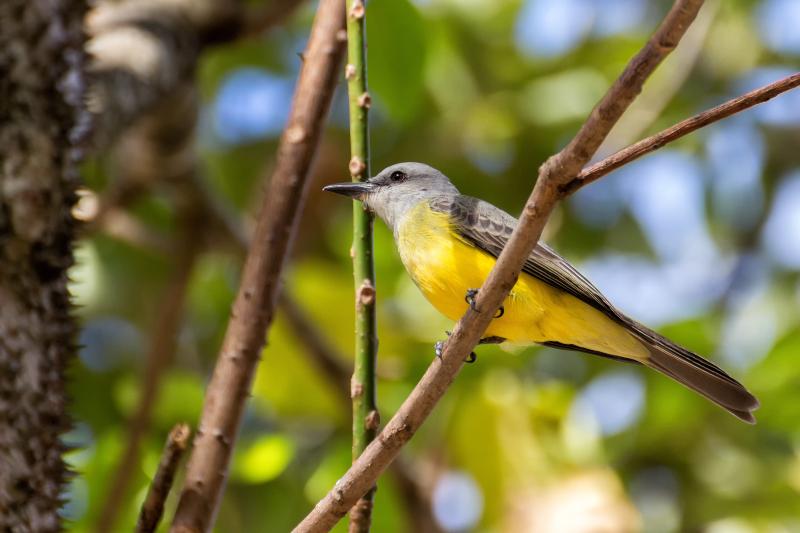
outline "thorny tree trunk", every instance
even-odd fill
[[[78,146],[85,133],[89,118],[83,111],[83,36],[81,26],[86,4],[82,0],[1,0],[0,5],[0,531],[48,532],[61,530],[59,509],[67,473],[61,454],[65,448],[59,437],[71,425],[66,413],[64,372],[75,349],[75,328],[67,286],[67,270],[72,263],[73,220],[70,212],[78,179],[77,164],[82,152]]]

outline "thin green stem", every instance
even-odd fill
[[[355,358],[351,389],[353,416],[353,441],[352,453],[354,462],[375,436],[379,425],[379,417],[376,404],[376,381],[375,372],[377,349],[375,306],[375,280],[373,256],[373,217],[360,202],[354,202],[353,263],[356,298]],[[370,105],[370,98],[367,87],[367,74],[365,22],[366,18],[365,0],[346,0],[347,20],[348,60],[345,71],[348,84],[350,119],[351,158],[349,168],[353,181],[364,181],[370,177],[368,112]],[[367,533],[370,527],[374,487],[351,509],[349,532],[354,533]]]

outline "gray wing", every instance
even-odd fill
[[[695,354],[622,314],[582,275],[565,260],[544,244],[538,244],[527,259],[522,270],[530,275],[570,294],[602,312],[613,320],[621,324],[648,346],[651,355],[646,364],[705,396],[726,409],[739,418],[750,423],[756,421],[750,412],[758,407],[758,401],[745,387],[713,363]],[[435,210],[448,213],[456,231],[465,241],[496,257],[500,254],[517,223],[515,218],[490,204],[474,198],[461,195],[454,197],[441,197],[431,200],[431,207]],[[614,354],[601,353],[578,346],[564,345],[555,340],[544,344],[562,348],[575,349],[617,358]]]
[[[469,196],[459,195],[454,197],[439,197],[431,200],[431,208],[437,211],[449,213],[454,229],[463,239],[489,254],[495,257],[499,256],[517,223],[517,219],[491,204]],[[563,258],[545,244],[539,243],[524,263],[522,271],[550,285],[574,296],[619,322],[626,322],[625,318],[600,292],[596,287]]]

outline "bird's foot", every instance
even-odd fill
[[[465,300],[473,311],[479,312],[475,304],[475,299],[480,289],[471,288],[466,291]],[[501,318],[504,314],[504,306],[501,305],[498,309],[496,314],[495,314],[494,318]]]
[[[480,290],[475,288],[471,288],[466,290],[465,299],[466,302],[472,310],[478,312],[478,310],[475,304],[475,299],[479,291]]]
[[[442,355],[444,350],[445,341],[437,341],[434,346],[434,352],[437,358],[441,360]],[[474,352],[470,352],[470,353],[465,360],[465,363],[472,363],[477,360],[477,356]],[[451,331],[444,332],[449,336],[451,335]]]
[[[444,350],[444,346],[445,342],[443,341],[437,341],[434,346],[434,348],[435,356],[439,359],[441,359]]]
[[[489,336],[491,337],[487,337],[480,339],[478,344],[500,344],[506,341],[507,339],[502,337],[496,336]]]

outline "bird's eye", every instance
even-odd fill
[[[404,172],[400,171],[395,171],[391,173],[390,178],[392,182],[399,182],[404,181],[407,177],[407,176]]]

